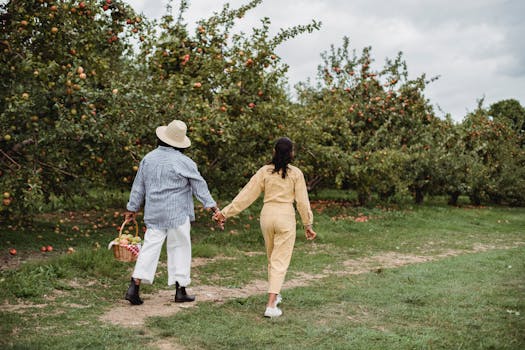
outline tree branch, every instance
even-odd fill
[[[41,162],[43,161],[38,161],[39,164],[46,167],[51,168],[57,171],[66,175],[73,176],[71,177],[78,178],[78,175],[68,172],[56,166],[47,163]]]
[[[10,161],[20,169],[23,167],[18,163],[6,153],[2,150],[0,148],[0,152]]]

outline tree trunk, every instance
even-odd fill
[[[457,206],[458,200],[460,193],[461,192],[456,191],[448,194],[450,195],[448,202],[448,205],[455,206]]]
[[[471,193],[469,196],[469,198],[472,204],[477,206],[481,205],[481,196],[478,195],[480,194],[475,193]]]
[[[416,205],[417,204],[422,204],[424,199],[424,195],[422,189],[418,188],[416,188],[414,197]]]
[[[364,206],[369,202],[370,198],[370,193],[366,192],[358,192],[358,201],[360,206]]]

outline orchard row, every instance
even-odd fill
[[[27,214],[37,210],[50,196],[71,195],[99,185],[129,189],[140,159],[156,145],[155,128],[176,118],[186,121],[193,144],[188,153],[198,164],[210,187],[226,197],[239,189],[259,166],[269,160],[271,146],[275,139],[284,135],[291,137],[297,144],[297,165],[303,168],[311,188],[336,187],[357,191],[362,205],[375,193],[387,201],[411,194],[418,203],[428,194],[449,194],[453,204],[461,194],[469,195],[474,203],[490,201],[523,205],[525,197],[523,135],[525,112],[518,102],[509,99],[485,109],[482,105],[458,124],[436,117],[431,104],[424,97],[425,86],[432,81],[424,76],[410,80],[401,54],[377,70],[369,47],[359,55],[352,53],[347,38],[342,46],[323,53],[316,84],[298,84],[296,98],[291,98],[287,86],[287,67],[276,53],[276,48],[285,41],[298,36],[308,41],[307,33],[320,28],[317,22],[284,29],[274,36],[269,35],[270,20],[265,18],[251,33],[238,33],[233,29],[246,12],[257,7],[261,1],[255,0],[242,7],[233,9],[226,5],[222,11],[198,23],[192,33],[182,18],[189,4],[182,0],[178,9],[169,9],[164,17],[156,22],[142,17],[121,0],[9,1],[0,7],[0,131],[0,186],[5,195],[0,210],[5,215]]]

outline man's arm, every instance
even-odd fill
[[[200,173],[195,162],[189,160],[186,164],[186,168],[181,175],[187,178],[190,184],[192,191],[193,195],[203,204],[204,208],[209,209],[218,210],[216,201],[212,197],[206,182]]]
[[[141,207],[144,203],[145,197],[145,191],[144,170],[143,161],[142,161],[137,172],[137,174],[134,180],[130,194],[130,197],[126,207],[129,213],[135,213],[139,211]]]

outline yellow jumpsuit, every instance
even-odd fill
[[[304,226],[313,224],[313,216],[310,206],[306,184],[303,174],[300,169],[292,165],[288,165],[287,175],[284,180],[281,173],[272,173],[274,165],[266,165],[261,167],[229,205],[222,209],[221,213],[227,218],[236,215],[249,206],[259,197],[260,193],[264,191],[264,205],[261,211],[260,223],[265,243],[268,261],[268,276],[269,284],[268,293],[279,294],[291,259],[296,235],[296,227],[295,212],[293,204],[295,202]]]

